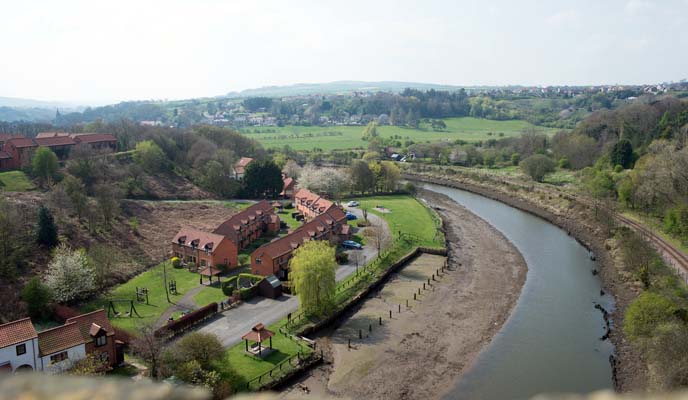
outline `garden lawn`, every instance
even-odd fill
[[[279,215],[280,220],[285,222],[288,226],[290,230],[294,230],[302,225],[301,223],[291,216],[291,212],[296,212],[295,208],[290,210],[281,211],[277,212],[278,217]]]
[[[0,173],[0,191],[17,192],[27,191],[34,190],[35,186],[25,173],[21,171],[9,171]]]
[[[227,297],[222,291],[221,287],[219,286],[209,286],[204,288],[193,297],[193,300],[199,308],[207,305],[211,303],[218,303],[227,299]]]
[[[558,129],[535,126],[527,121],[519,120],[512,120],[500,121],[468,117],[443,119],[448,127],[442,131],[433,131],[428,123],[423,123],[417,128],[409,128],[384,125],[378,127],[378,132],[382,138],[394,138],[402,142],[409,140],[416,142],[448,140],[452,141],[461,140],[472,142],[518,136],[525,130],[532,128],[538,129],[549,135],[553,135]],[[281,148],[287,145],[296,150],[310,150],[318,148],[325,151],[336,150],[343,150],[367,147],[367,142],[362,141],[362,133],[365,126],[289,126],[280,127],[251,127],[240,130],[246,136],[257,140],[268,148]]]
[[[286,318],[268,327],[269,330],[275,332],[275,336],[272,338],[275,351],[264,359],[260,359],[245,353],[245,344],[243,341],[228,349],[223,360],[215,365],[216,370],[221,374],[223,378],[229,380],[234,388],[240,390],[245,390],[246,383],[260,375],[267,372],[274,367],[280,362],[300,351],[305,354],[313,350],[299,343],[298,344],[279,332],[279,327],[286,323]],[[263,344],[268,347],[268,342]]]
[[[101,308],[108,309],[108,303],[109,299],[133,300],[136,310],[140,316],[120,317],[110,316],[110,320],[115,327],[129,331],[134,332],[137,326],[146,323],[154,323],[172,304],[167,302],[163,278],[163,268],[161,264],[138,275],[125,283],[117,286],[108,293],[100,296],[82,307],[82,311],[86,312]],[[168,264],[166,268],[168,281],[176,280],[178,295],[170,294],[170,302],[176,302],[183,297],[185,293],[199,285],[199,275],[184,268],[175,269]],[[136,287],[146,287],[149,291],[149,304],[136,302]],[[129,302],[116,302],[115,307],[121,313],[128,312],[130,307]]]

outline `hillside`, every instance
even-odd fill
[[[281,86],[269,86],[244,90],[239,92],[229,92],[226,97],[273,97],[298,96],[320,94],[350,94],[354,92],[367,92],[372,93],[381,91],[394,92],[400,92],[407,88],[422,90],[443,90],[447,91],[460,90],[464,86],[458,86],[429,83],[409,82],[387,81],[374,82],[358,81],[337,81],[326,83],[303,83]]]

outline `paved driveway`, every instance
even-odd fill
[[[214,319],[202,326],[199,331],[215,334],[225,347],[230,347],[240,342],[242,335],[251,330],[251,328],[259,323],[270,325],[284,318],[290,313],[296,312],[300,306],[297,296],[284,295],[278,299],[269,299],[258,296],[233,309],[221,313]],[[360,265],[366,264],[376,257],[377,250],[371,246],[364,246],[363,250],[347,250],[348,254],[355,251],[361,253]],[[341,281],[356,271],[355,263],[351,261],[347,264],[339,266],[336,272],[336,280]],[[386,236],[389,236],[389,228],[383,219],[369,212],[368,219],[375,226],[382,226]],[[350,208],[349,210],[362,219],[362,214],[359,208]]]

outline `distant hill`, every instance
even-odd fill
[[[54,101],[45,101],[21,98],[5,97],[0,97],[0,121],[19,121],[42,122],[49,122],[53,120],[58,109],[62,112],[78,112],[83,111],[85,107],[74,103]]]
[[[381,91],[392,92],[400,92],[407,88],[423,90],[431,90],[429,89],[452,91],[461,89],[461,86],[457,86],[427,83],[386,81],[378,82],[350,81],[338,81],[327,83],[305,83],[283,86],[273,86],[251,89],[247,89],[240,92],[229,92],[226,97],[282,97],[319,94],[348,94],[354,92],[377,92]]]

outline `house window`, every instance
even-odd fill
[[[50,356],[50,364],[53,364],[61,362],[68,359],[68,355],[67,351],[64,351]]]
[[[261,264],[261,260],[260,258],[256,258],[255,260],[256,264]]]
[[[106,335],[102,335],[95,338],[95,346],[97,347],[101,347],[107,344],[107,337]]]
[[[16,355],[18,356],[26,354],[26,344],[21,344],[16,346]]]
[[[201,266],[204,267],[206,266],[206,260],[201,260]]]

